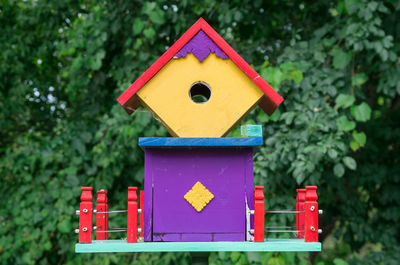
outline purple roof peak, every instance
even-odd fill
[[[192,53],[201,63],[207,58],[210,53],[214,53],[218,57],[222,59],[227,59],[229,58],[201,29],[190,41],[177,52],[175,56],[179,58],[186,57],[187,53]]]

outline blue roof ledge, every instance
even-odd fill
[[[139,137],[139,146],[146,148],[159,147],[223,147],[227,148],[232,147],[255,147],[263,145],[263,137],[229,137],[207,138],[199,138],[173,137]]]

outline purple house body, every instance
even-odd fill
[[[246,241],[249,231],[253,226],[250,219],[246,220],[246,210],[253,210],[254,204],[253,159],[253,148],[262,144],[262,137],[243,137],[238,138],[139,138],[139,145],[145,150],[145,172],[144,241]],[[183,197],[197,182],[201,183],[215,197],[199,212]]]

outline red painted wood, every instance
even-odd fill
[[[254,242],[264,242],[264,238],[265,216],[265,206],[264,201],[263,186],[257,186],[255,187],[254,196],[254,204],[255,202],[254,209]]]
[[[183,34],[168,50],[147,69],[128,89],[118,98],[118,102],[125,107],[125,103],[143,86],[172,58],[200,29],[200,18],[196,23]]]
[[[108,211],[107,198],[107,191],[105,190],[99,190],[98,192],[97,190],[98,197],[97,195],[96,216],[96,224],[97,230],[95,231],[107,231],[108,229],[108,213],[103,213],[101,212],[106,212]],[[107,240],[108,238],[108,233],[104,232],[96,232],[96,239],[99,240]]]
[[[137,187],[128,187],[128,206],[127,227],[127,243],[135,243],[137,242],[138,222],[138,206],[137,199],[138,201],[137,192]]]
[[[296,189],[297,194],[296,197],[296,211],[299,211],[299,189]],[[296,213],[296,229],[297,231],[301,230],[299,228],[299,213]],[[299,232],[297,232],[296,237],[297,238],[299,238]]]
[[[304,219],[305,225],[304,223],[305,229],[305,242],[318,242],[318,205],[317,201],[318,197],[316,192],[317,188],[317,186],[306,186],[305,203],[304,202],[305,214],[305,221]]]
[[[142,190],[140,190],[140,207],[141,211],[140,216],[140,229],[141,227],[140,237],[143,238],[144,236],[144,191]]]
[[[297,199],[296,207],[296,211],[304,211],[305,196],[306,190],[307,189],[297,189],[297,194],[296,201]],[[304,213],[296,213],[296,230],[299,231],[304,231]],[[296,238],[304,238],[304,232],[298,232],[296,236]]]
[[[81,187],[82,192],[81,197],[80,209],[79,220],[79,243],[91,243],[92,241],[91,237],[92,233],[93,212],[92,191],[93,187]]]
[[[138,99],[135,93],[151,79],[175,54],[200,30],[203,30],[229,57],[249,78],[255,82],[265,94],[259,102],[260,107],[267,113],[271,115],[276,108],[284,99],[234,50],[203,18],[201,18],[190,28],[152,65],[118,98],[118,101],[130,115],[139,105]]]
[[[271,115],[273,111],[283,100],[283,98],[262,78],[242,57],[218,34],[204,19],[200,18],[199,21],[201,21],[201,29],[221,48],[240,69],[251,79],[257,84],[264,93],[268,96],[271,101],[266,102],[269,107],[266,112]],[[265,100],[263,96],[262,101]]]

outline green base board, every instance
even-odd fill
[[[266,239],[265,242],[182,242],[150,242],[128,243],[124,240],[95,240],[91,243],[87,244],[83,244],[79,243],[75,245],[75,253],[96,253],[119,252],[214,252],[223,251],[256,252],[298,252],[321,251],[321,242],[313,242],[307,243],[302,239]]]

